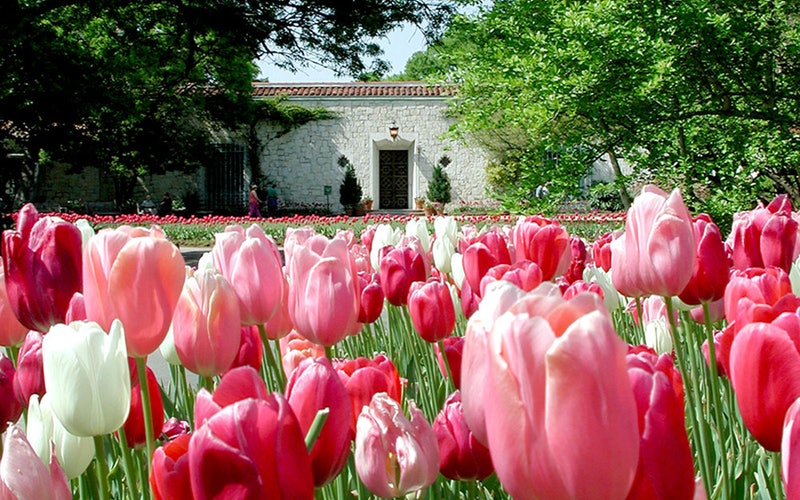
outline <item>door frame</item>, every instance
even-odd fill
[[[385,133],[378,133],[370,135],[370,176],[369,180],[370,192],[364,194],[370,194],[373,198],[375,208],[381,209],[380,194],[380,176],[379,151],[384,150],[408,150],[408,180],[407,209],[413,208],[414,197],[418,195],[419,178],[418,157],[419,156],[417,134],[411,133],[404,133],[393,140]]]

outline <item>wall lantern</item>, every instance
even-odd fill
[[[399,132],[399,126],[393,121],[388,127],[389,136],[393,141],[397,139]]]

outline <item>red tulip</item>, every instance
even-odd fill
[[[285,283],[279,251],[273,239],[266,235],[260,226],[253,224],[246,230],[240,226],[228,226],[224,232],[216,234],[212,254],[215,266],[231,285],[238,298],[242,325],[266,324],[279,308],[284,295]]]
[[[572,257],[569,266],[562,277],[570,284],[577,280],[582,279],[584,269],[587,263],[587,250],[585,242],[580,237],[572,235],[569,239],[571,252]]]
[[[68,306],[73,294],[82,290],[81,268],[82,264],[82,242],[80,230],[72,224],[54,217],[40,217],[35,207],[29,203],[22,207],[18,216],[16,230],[3,231],[2,252],[3,267],[5,271],[5,286],[8,302],[19,321],[28,329],[46,332],[54,324],[64,322]]]
[[[341,472],[349,455],[351,438],[350,427],[353,418],[349,395],[338,375],[326,358],[304,360],[291,374],[286,387],[286,397],[299,422],[303,436],[307,434],[318,412],[326,408],[330,411],[321,431],[310,452],[315,486],[320,487],[329,482]]]
[[[375,322],[380,316],[383,309],[384,295],[383,288],[381,287],[379,274],[359,272],[359,279],[361,303],[358,320],[359,323],[368,324]]]
[[[639,438],[637,428],[637,410],[625,364],[626,346],[614,331],[612,322],[599,297],[592,293],[581,294],[565,302],[554,284],[544,284],[516,303],[504,314],[495,320],[488,335],[488,389],[481,400],[471,404],[483,406],[489,447],[498,477],[507,491],[516,498],[550,497],[599,498],[620,498],[625,496],[632,485],[639,458]],[[472,395],[464,391],[465,412],[467,397]]]
[[[144,416],[141,395],[141,387],[139,383],[138,372],[135,360],[129,357],[129,368],[131,375],[131,408],[123,427],[125,432],[128,448],[142,448],[146,443]],[[157,438],[164,424],[164,409],[161,390],[155,375],[150,368],[146,366],[146,373],[148,388],[150,396],[152,430],[153,434],[152,439]]]
[[[15,371],[13,363],[10,359],[3,354],[0,354],[0,432],[4,432],[10,423],[16,421],[22,413],[23,406],[17,396],[14,385]],[[27,406],[27,400],[24,405]]]
[[[733,268],[740,269],[774,266],[779,267],[788,273],[798,254],[798,223],[792,217],[792,207],[787,195],[783,194],[776,197],[766,208],[760,203],[755,210],[735,214],[729,241],[732,252]]]
[[[188,449],[190,479],[193,498],[200,500],[215,498],[265,498],[314,499],[314,486],[310,459],[304,443],[304,437],[296,417],[282,394],[273,394],[266,400],[247,398],[225,407],[208,419],[192,436]]]
[[[407,303],[413,326],[422,339],[427,342],[434,343],[447,337],[452,333],[455,327],[455,310],[449,287],[441,281],[430,281],[426,282],[413,282],[410,288]]]
[[[694,263],[696,255],[696,245],[691,218],[678,189],[668,195],[657,187],[649,185],[643,188],[641,194],[637,196],[628,212],[624,234],[611,243],[612,257],[612,281],[619,292],[629,297],[638,297],[647,295],[674,296],[683,291],[692,276],[693,266],[685,263]]]
[[[449,364],[453,379],[453,384],[456,389],[460,389],[461,385],[461,369],[464,341],[464,337],[453,336],[443,339],[442,343],[444,347],[444,358],[439,348],[438,343],[433,345],[435,350],[440,371],[444,377],[448,377],[447,369],[445,362]]]
[[[43,334],[37,331],[31,330],[26,337],[19,354],[16,372],[14,376],[14,389],[18,400],[23,407],[27,407],[31,395],[36,394],[42,396],[45,392],[42,352],[42,346]]]
[[[105,330],[109,329],[114,318],[119,318],[123,325],[128,355],[132,357],[145,357],[157,349],[166,336],[186,275],[184,260],[176,246],[166,239],[162,230],[156,226],[149,230],[123,226],[118,228],[102,230],[90,239],[86,248],[83,271],[84,299],[87,318],[98,323]]]
[[[611,263],[612,256],[610,243],[621,234],[621,231],[606,233],[596,240],[592,246],[592,259],[596,267],[602,269],[607,273],[611,268],[612,261]]]
[[[532,216],[518,221],[512,232],[512,240],[515,248],[516,260],[528,259],[534,262],[541,268],[543,280],[548,281],[564,274],[569,267],[572,260],[570,238],[566,230],[556,222],[537,216]]]
[[[348,335],[356,333],[361,329],[357,320],[360,309],[360,293],[355,265],[344,240],[340,239],[328,240],[320,235],[310,239],[302,245],[297,244],[291,253],[287,252],[287,267],[290,285],[289,290],[289,313],[295,329],[306,338],[324,346],[332,346]]]
[[[188,452],[191,434],[182,434],[173,440],[167,442],[155,450],[151,463],[149,481],[155,500],[193,500],[190,481]]]
[[[432,484],[437,478],[439,470],[439,453],[437,439],[431,426],[413,402],[408,402],[410,420],[405,417],[399,403],[384,393],[377,393],[359,415],[355,443],[355,465],[359,477],[367,488],[376,495],[383,497],[397,497],[421,490]]]
[[[489,450],[476,439],[468,427],[464,417],[460,392],[456,391],[445,400],[444,406],[434,421],[433,428],[437,438],[440,455],[439,470],[444,477],[455,480],[482,480],[489,476],[494,471]]]
[[[217,375],[228,369],[238,354],[241,338],[239,301],[234,291],[222,275],[213,270],[198,270],[192,277],[187,279],[182,293],[176,306],[173,321],[173,334],[176,351],[181,363],[193,372],[206,377]]]
[[[783,426],[783,433],[781,447],[781,459],[782,463],[781,470],[782,477],[786,498],[790,500],[795,500],[800,498],[800,425],[798,425],[798,416],[800,412],[800,399],[794,401],[787,411]]]
[[[766,450],[780,451],[783,424],[788,408],[800,395],[800,354],[796,340],[800,337],[800,317],[788,314],[780,316],[774,323],[750,323],[735,334],[730,350],[729,375],[743,422],[753,436]]]
[[[684,289],[679,295],[680,299],[687,304],[693,305],[712,302],[723,297],[730,273],[730,268],[725,247],[719,230],[707,214],[699,214],[693,221],[693,225],[697,250],[692,277]]]
[[[480,297],[482,292],[481,287],[481,279],[494,267],[503,264],[512,265],[512,260],[507,247],[506,241],[499,233],[490,232],[485,234],[477,240],[464,248],[462,262],[465,278],[473,293]]]
[[[351,430],[355,435],[357,418],[364,406],[368,405],[376,393],[385,392],[394,400],[400,402],[402,394],[402,386],[398,371],[393,362],[382,353],[371,360],[363,357],[352,360],[336,360],[333,365],[344,385],[350,398],[353,418],[351,422]]]
[[[638,409],[640,441],[639,463],[634,483],[627,498],[692,498],[694,494],[695,481],[692,451],[686,432],[684,416],[684,400],[678,398],[670,377],[675,370],[668,355],[659,356],[647,351],[627,354],[628,373]],[[659,369],[657,365],[659,359],[665,359],[669,366],[665,372]]]
[[[8,347],[18,345],[23,342],[29,330],[29,328],[22,324],[17,317],[10,303],[6,289],[5,278],[5,272],[0,264],[0,345]]]
[[[263,350],[262,343],[258,329],[254,324],[250,326],[242,326],[240,329],[240,344],[238,352],[234,360],[229,367],[228,370],[241,366],[247,365],[252,367],[256,370],[260,370],[263,360]]]
[[[462,312],[466,318],[470,318],[478,309],[481,298],[473,292],[467,280],[464,280],[460,292],[461,306]]]
[[[176,439],[182,435],[187,434],[191,431],[191,427],[187,421],[180,420],[176,417],[171,417],[163,423],[161,430],[164,440],[169,441]]]
[[[385,250],[380,259],[380,280],[386,300],[392,305],[399,306],[407,304],[409,288],[413,282],[423,281],[427,280],[427,271],[423,254],[408,246],[391,248],[387,247],[388,251]]]

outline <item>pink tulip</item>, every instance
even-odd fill
[[[494,267],[503,264],[512,265],[512,260],[505,240],[498,232],[488,232],[464,248],[462,262],[466,281],[469,285],[473,293],[480,297],[482,292],[481,287],[481,279]]]
[[[265,400],[250,398],[244,399],[225,407],[206,420],[204,424],[193,433],[188,449],[190,483],[193,498],[200,500],[215,498],[263,498],[314,499],[314,486],[310,459],[304,443],[304,438],[297,420],[288,403],[280,394],[273,394]]]
[[[359,323],[368,324],[375,322],[380,316],[383,309],[384,293],[380,283],[380,279],[378,273],[371,273],[359,272],[359,279],[361,303],[358,320]]]
[[[289,313],[289,288],[288,283],[284,283],[284,292],[282,301],[272,318],[264,325],[266,336],[269,340],[276,340],[281,339],[292,331],[293,327]]]
[[[694,231],[690,215],[677,189],[668,195],[657,187],[649,185],[643,188],[641,194],[637,196],[628,212],[624,234],[611,243],[612,257],[612,278],[614,285],[620,293],[629,297],[638,297],[647,295],[676,296],[685,288],[692,276],[693,266],[685,264],[695,262],[696,250]]]
[[[725,247],[719,230],[707,214],[699,214],[693,221],[693,225],[697,250],[693,273],[689,282],[679,296],[682,301],[691,305],[713,302],[723,297],[730,273],[730,268]]]
[[[377,393],[359,415],[355,443],[355,465],[359,477],[367,488],[376,495],[383,497],[398,497],[422,490],[432,484],[437,478],[439,471],[439,453],[437,439],[431,426],[413,402],[408,403],[410,419],[406,418],[399,404],[385,393]]]
[[[516,255],[516,260],[528,259],[534,262],[541,268],[543,280],[548,281],[564,274],[568,269],[572,260],[570,238],[565,228],[555,222],[539,216],[532,216],[518,221],[512,232],[512,240],[514,244]]]
[[[157,349],[166,336],[185,278],[185,262],[176,246],[166,239],[162,230],[157,227],[149,229],[122,226],[115,229],[103,229],[90,239],[86,247],[83,271],[85,309],[87,318],[100,324],[103,329],[108,330],[114,318],[119,318],[123,324],[128,355],[132,357],[145,357]]]
[[[29,330],[29,328],[22,324],[18,319],[10,303],[6,289],[5,278],[5,272],[0,264],[0,345],[8,347],[12,346],[16,346],[23,342]]]
[[[446,478],[456,480],[483,480],[494,471],[489,450],[476,439],[468,427],[464,418],[460,392],[456,391],[445,400],[444,406],[434,421],[433,430],[436,435],[440,452],[440,472]]]
[[[397,369],[393,362],[382,353],[371,360],[363,357],[352,360],[336,360],[333,365],[345,387],[350,398],[353,418],[351,422],[351,432],[355,435],[357,419],[363,407],[369,404],[375,394],[384,392],[397,402],[401,402],[402,390],[401,380]]]
[[[304,359],[325,357],[325,351],[323,346],[310,341],[295,331],[293,329],[288,335],[280,339],[280,346],[284,373],[290,376],[293,371]]]
[[[259,225],[253,224],[246,230],[239,226],[228,226],[224,232],[216,234],[212,255],[215,266],[232,286],[239,300],[242,325],[265,324],[271,319],[280,306],[283,297],[285,284],[280,256],[277,246],[271,237],[267,236]]]
[[[409,290],[413,282],[425,282],[428,274],[423,254],[408,245],[400,247],[385,247],[380,259],[380,281],[386,300],[391,304],[397,306],[406,305]]]
[[[794,401],[787,411],[783,425],[783,432],[781,446],[781,459],[782,463],[781,470],[782,478],[785,492],[787,500],[795,500],[800,498],[800,425],[798,421],[798,415],[800,415],[800,399]]]
[[[628,376],[625,360],[627,348],[614,331],[612,322],[599,297],[592,293],[581,294],[568,301],[563,300],[554,285],[544,283],[494,321],[488,336],[488,376],[485,382],[490,389],[483,394],[483,401],[472,404],[483,405],[489,446],[498,477],[507,491],[516,498],[557,497],[590,498],[620,498],[625,496],[632,485],[639,458],[639,441],[636,406]],[[465,409],[468,394],[464,392]]]
[[[504,264],[500,264],[489,269],[480,281],[480,295],[483,296],[486,286],[490,283],[501,279],[512,283],[524,291],[530,291],[536,288],[542,281],[542,274],[541,270],[537,264],[528,260],[519,260],[512,265]]]
[[[250,326],[242,326],[240,329],[240,345],[237,354],[228,369],[229,370],[241,366],[250,366],[259,371],[263,362],[263,347],[259,332],[255,325]]]
[[[303,244],[296,245],[290,255],[287,251],[287,267],[290,285],[289,290],[289,315],[296,330],[304,337],[323,346],[332,346],[348,335],[357,333],[362,326],[357,322],[360,309],[360,293],[355,265],[344,240],[338,239],[328,240],[320,235],[311,238]]]
[[[735,335],[730,350],[729,375],[743,422],[755,439],[768,451],[780,451],[783,423],[788,409],[800,395],[800,353],[797,348],[800,335],[800,319],[794,314],[784,314],[772,323],[750,323]]]
[[[199,270],[191,277],[187,279],[175,310],[173,321],[173,331],[175,347],[181,363],[194,373],[208,377],[220,374],[232,364],[238,352],[241,338],[239,301],[234,291],[222,275],[213,270]]]
[[[747,323],[754,321],[770,321],[782,312],[790,311],[797,308],[797,299],[792,292],[791,283],[787,273],[781,269],[776,267],[764,268],[751,268],[744,270],[736,270],[732,272],[724,294],[724,312],[729,324],[741,317],[742,321],[736,321],[736,331],[740,330]]]
[[[43,463],[31,446],[21,428],[17,424],[12,424],[7,431],[3,443],[3,454],[0,460],[0,498],[7,499],[65,500],[73,498],[71,492],[67,478],[63,470],[57,461],[55,451],[51,452],[49,467]]]
[[[175,439],[164,444],[155,450],[151,463],[150,470],[149,483],[155,500],[193,500],[190,481],[188,452],[191,434],[183,434]]]
[[[31,395],[36,394],[40,396],[44,395],[45,391],[42,352],[42,346],[43,336],[39,331],[31,330],[26,337],[19,354],[16,373],[14,375],[14,389],[18,400],[23,407],[27,407]]]
[[[22,207],[18,216],[16,230],[3,231],[2,256],[6,291],[8,303],[19,321],[28,329],[46,332],[53,324],[64,322],[69,303],[74,293],[81,291],[82,240],[80,231],[76,226],[54,217],[40,217],[35,207],[29,203]],[[24,336],[16,324],[11,325],[17,335],[9,335],[21,340]]]
[[[602,269],[607,272],[611,269],[612,259],[611,247],[610,245],[613,240],[621,234],[622,231],[605,233],[592,244],[592,259],[596,267]]]
[[[19,400],[16,393],[14,384],[15,374],[15,370],[12,360],[0,353],[0,432],[4,432],[10,422],[16,422],[22,413],[23,405]],[[27,399],[23,404],[27,407]]]
[[[570,284],[582,278],[584,269],[587,263],[587,250],[585,242],[580,237],[572,235],[569,239],[571,254],[571,260],[569,266],[562,277]]]
[[[639,418],[640,446],[639,462],[635,481],[627,498],[692,498],[695,488],[695,478],[692,451],[686,432],[684,416],[684,400],[678,399],[670,377],[675,370],[668,355],[659,356],[647,351],[627,354],[628,372],[637,406]],[[665,359],[669,367],[663,371],[657,367],[659,359]]]
[[[407,303],[413,326],[422,339],[430,343],[434,343],[447,337],[452,333],[455,327],[455,310],[448,286],[440,281],[428,281],[426,282],[416,282],[412,284],[409,291]]]
[[[197,394],[195,405],[194,422],[196,429],[201,427],[205,422],[226,407],[245,399],[256,399],[266,401],[269,397],[266,385],[258,372],[250,366],[242,366],[229,371],[222,376],[219,383],[213,393],[209,393],[205,388],[200,389]]]
[[[792,217],[792,207],[787,195],[783,194],[776,197],[766,208],[760,203],[755,210],[735,214],[728,243],[732,251],[733,268],[740,269],[774,266],[779,267],[788,273],[798,254],[798,224]]]
[[[286,388],[286,398],[298,419],[303,436],[307,434],[318,412],[326,408],[330,411],[321,431],[310,452],[315,486],[320,487],[329,482],[341,472],[345,465],[350,449],[350,425],[353,417],[349,395],[338,375],[326,358],[304,360],[290,376]]]
[[[604,290],[595,282],[588,283],[580,279],[571,283],[562,293],[566,301],[581,293],[588,292],[594,293],[600,297],[601,299],[604,298]]]

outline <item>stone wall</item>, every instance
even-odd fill
[[[331,186],[330,204],[332,209],[339,210],[339,188],[345,172],[336,162],[344,154],[354,167],[365,195],[376,199],[376,208],[380,208],[379,198],[377,154],[380,149],[408,149],[411,166],[409,202],[408,208],[412,207],[414,197],[424,197],[435,164],[445,155],[452,161],[445,169],[451,181],[453,202],[485,200],[485,158],[481,152],[443,139],[451,123],[444,115],[446,104],[444,98],[425,98],[405,97],[401,98],[351,97],[346,98],[297,97],[289,99],[292,103],[307,107],[321,106],[338,114],[338,118],[311,122],[274,139],[267,141],[261,158],[261,170],[267,180],[275,182],[283,203],[325,203],[324,186]],[[388,134],[388,127],[393,121],[399,128],[398,138],[393,141]],[[266,137],[274,136],[274,130],[265,127],[261,132]]]

